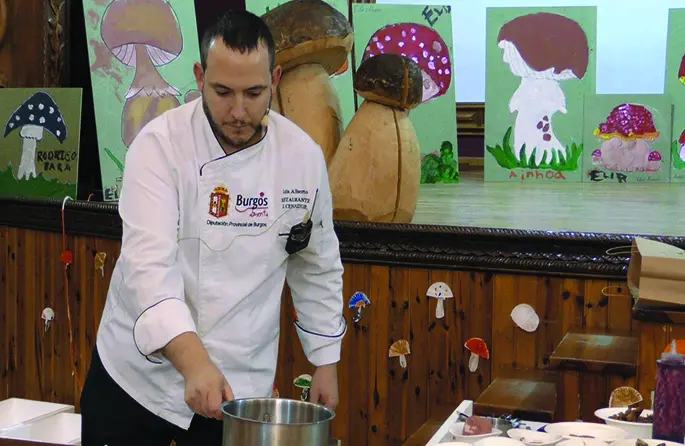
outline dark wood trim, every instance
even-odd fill
[[[335,227],[339,238],[343,260],[348,263],[360,263],[433,269],[464,269],[531,274],[600,277],[625,280],[630,256],[605,254],[609,248],[630,245],[635,234],[613,234],[539,231],[448,226],[400,224],[382,224],[347,221],[335,221]],[[122,230],[116,204],[68,200],[65,205],[65,226],[67,234],[120,240]],[[58,200],[25,198],[0,198],[0,225],[50,232],[60,232],[62,202]],[[685,248],[685,237],[643,236],[649,238]]]
[[[457,119],[457,128],[459,136],[484,136],[485,132],[485,103],[456,103]]]
[[[66,64],[66,53],[65,49],[66,43],[66,11],[67,7],[66,0],[45,0],[45,9],[46,19],[44,23],[44,78],[43,85],[46,87],[60,87],[65,76]]]

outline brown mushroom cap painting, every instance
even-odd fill
[[[399,357],[400,365],[402,368],[406,368],[407,366],[406,356],[411,353],[409,342],[405,340],[399,340],[394,342],[389,349],[389,358]]]

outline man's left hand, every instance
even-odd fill
[[[335,410],[339,402],[338,393],[337,364],[331,364],[317,367],[313,375],[309,396],[310,402],[323,405],[331,410]]]

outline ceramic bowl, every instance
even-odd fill
[[[611,419],[609,417],[625,411],[628,409],[626,408],[604,408],[595,411],[595,416],[601,419],[609,426],[613,426],[622,429],[628,433],[628,438],[652,439],[653,423],[647,423],[629,422]],[[652,415],[653,411],[649,410],[642,411],[644,416]]]
[[[508,436],[529,446],[550,446],[556,444],[563,439],[559,436],[547,433],[524,429],[510,429],[508,432]]]
[[[463,435],[463,431],[465,423],[461,422],[457,422],[450,426],[449,431],[454,438],[455,442],[462,442],[470,444],[473,444],[483,439],[493,437],[498,437],[503,433],[499,429],[493,428],[491,433],[487,434],[477,435]]]

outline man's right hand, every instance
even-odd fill
[[[186,387],[185,392],[185,401],[194,413],[209,418],[223,419],[221,408],[224,401],[232,401],[234,397],[231,387],[226,379],[210,358],[198,336],[194,333],[184,333],[173,339],[162,351],[184,378]]]

